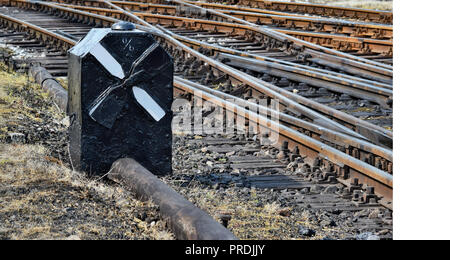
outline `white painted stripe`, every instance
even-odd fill
[[[159,121],[164,117],[166,113],[164,111],[148,93],[144,90],[138,87],[134,87],[132,88],[134,96],[139,104],[157,121]]]
[[[122,67],[112,55],[99,43],[97,43],[90,51],[90,52],[103,66],[110,74],[120,79],[124,79],[125,75]]]

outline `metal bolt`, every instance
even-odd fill
[[[122,21],[121,21],[112,25],[111,29],[114,30],[124,31],[128,31],[135,30],[136,28],[136,27],[133,23]]]

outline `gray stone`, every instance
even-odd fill
[[[372,211],[368,216],[369,219],[375,219],[379,217],[380,212],[377,208],[376,210]]]
[[[299,228],[299,234],[306,237],[310,237],[315,236],[316,232],[314,230],[301,226]]]
[[[331,186],[326,187],[324,191],[322,192],[325,194],[333,194],[337,192],[339,190],[337,186],[333,185]]]
[[[324,188],[323,186],[319,185],[313,185],[311,188],[311,192],[316,192],[320,193]]]
[[[381,238],[376,235],[370,232],[364,232],[366,233],[362,233],[356,236],[356,240],[381,240],[379,239]]]
[[[24,134],[20,133],[9,133],[9,137],[12,143],[25,143],[26,139]]]
[[[322,221],[319,223],[323,226],[333,227],[337,226],[337,225],[335,221],[330,219],[327,219]]]
[[[304,188],[300,190],[300,194],[305,194],[309,193],[309,188]]]

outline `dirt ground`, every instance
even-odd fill
[[[166,223],[160,220],[158,208],[151,203],[145,203],[135,200],[132,194],[114,183],[108,183],[104,180],[87,179],[84,175],[71,170],[67,154],[67,141],[66,137],[67,121],[63,114],[36,85],[31,83],[26,75],[7,72],[7,68],[2,64],[0,68],[0,240],[11,239],[173,239],[173,235],[167,231]]]

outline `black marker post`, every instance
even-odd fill
[[[94,174],[102,174],[108,172],[113,162],[118,159],[128,157],[134,159],[152,172],[161,175],[171,174],[172,138],[171,122],[173,117],[171,110],[173,99],[173,61],[169,54],[157,43],[149,33],[137,30],[132,23],[120,22],[110,28],[92,29],[87,36],[69,51],[69,92],[68,111],[71,121],[69,131],[70,153],[75,169]]]

